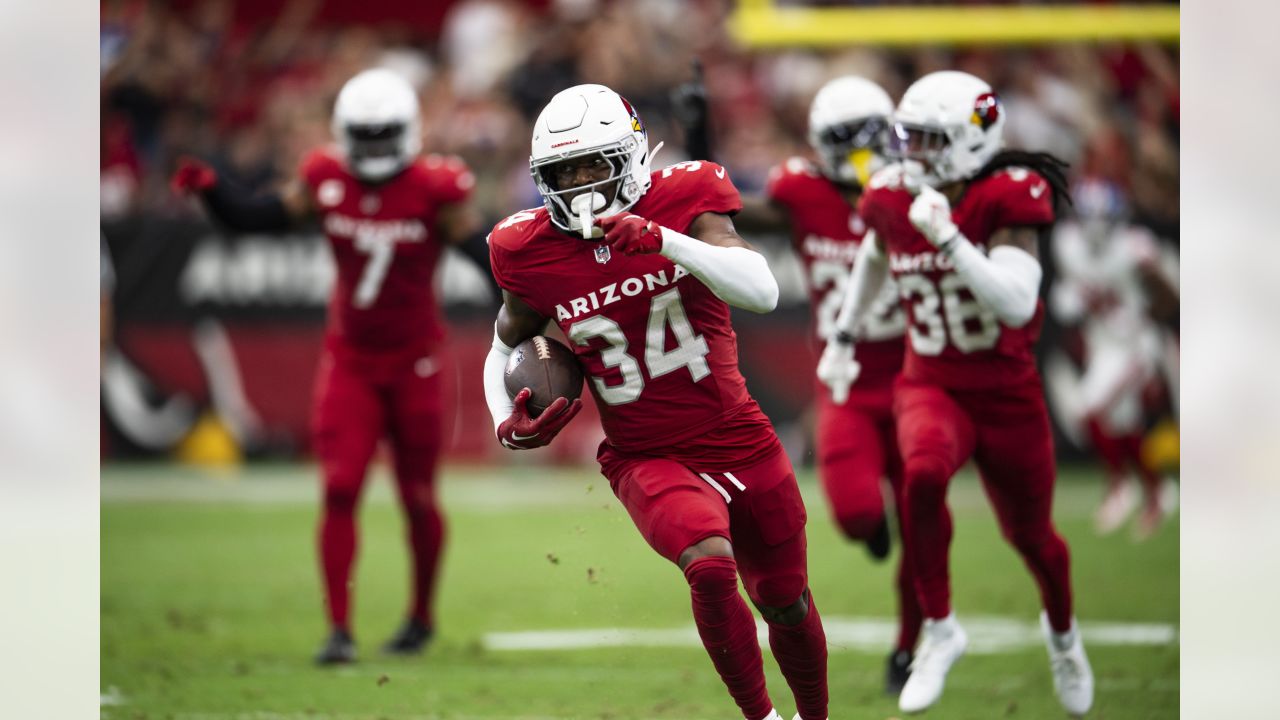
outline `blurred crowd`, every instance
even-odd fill
[[[167,181],[180,155],[203,157],[226,179],[249,189],[269,189],[291,179],[304,152],[331,140],[330,115],[338,89],[360,69],[387,66],[409,77],[421,96],[425,149],[462,155],[479,178],[473,197],[488,223],[542,203],[527,170],[532,120],[553,94],[576,83],[598,82],[616,89],[636,106],[648,129],[651,148],[664,141],[657,167],[686,159],[682,113],[699,62],[708,103],[712,153],[745,194],[762,191],[769,169],[789,156],[810,154],[805,141],[809,103],[820,86],[837,75],[856,74],[878,81],[896,100],[918,76],[940,69],[961,69],[988,80],[1005,99],[1007,145],[1051,152],[1070,163],[1076,210],[1065,212],[1051,246],[1042,249],[1051,288],[1041,360],[1056,424],[1075,447],[1095,446],[1108,467],[1109,488],[1100,529],[1132,508],[1128,470],[1136,466],[1152,501],[1160,474],[1177,465],[1176,417],[1178,401],[1179,81],[1178,46],[1151,44],[962,48],[746,49],[729,34],[732,0],[461,0],[450,2],[316,0],[107,0],[101,15],[101,211],[104,228],[147,226],[135,246],[157,241],[171,226],[203,226],[200,208],[171,194]],[[798,333],[805,295],[799,265],[783,243],[761,243],[782,289],[784,306],[772,319]],[[159,272],[185,275],[187,265],[165,266],[150,249],[133,246],[114,258],[136,283]],[[759,386],[776,422],[807,438],[795,399]],[[457,302],[482,271],[455,266],[445,276],[445,302]],[[241,337],[244,371],[252,386],[263,365],[250,339]],[[199,244],[190,266],[225,257],[215,247]],[[267,267],[272,257],[251,245],[238,261]],[[328,277],[290,266],[274,273],[287,278]],[[318,321],[326,286],[306,295]],[[145,287],[130,294],[135,314],[150,297]],[[755,370],[774,378],[786,370],[765,364]],[[151,346],[134,336],[134,354]],[[172,349],[152,366],[170,366]],[[298,300],[291,284],[277,294]]]
[[[329,140],[329,115],[338,87],[358,70],[378,64],[400,70],[419,87],[428,150],[461,154],[478,173],[478,205],[491,220],[541,203],[527,172],[529,133],[534,115],[556,90],[581,82],[603,82],[633,101],[648,126],[652,144],[667,141],[659,163],[683,160],[681,131],[671,91],[689,80],[694,59],[702,62],[711,110],[715,153],[744,192],[759,190],[771,165],[792,154],[803,153],[808,104],[819,85],[837,74],[856,73],[879,81],[896,99],[913,79],[933,70],[955,67],[988,79],[1005,98],[1008,113],[1007,142],[1014,147],[1051,151],[1071,163],[1073,176],[1107,180],[1127,195],[1133,219],[1177,246],[1179,102],[1177,47],[1153,44],[964,49],[941,48],[753,51],[736,45],[725,23],[734,6],[727,0],[557,0],[551,1],[477,0],[432,4],[434,15],[412,2],[380,2],[355,22],[341,19],[351,4],[301,0],[256,3],[210,0],[171,3],[118,0],[102,4],[101,36],[102,110],[101,205],[104,221],[142,212],[167,214],[196,212],[170,195],[165,181],[179,154],[209,158],[229,179],[251,188],[268,188],[290,177],[304,151]]]

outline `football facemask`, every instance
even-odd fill
[[[421,149],[418,103],[416,92],[406,80],[386,69],[374,69],[360,73],[347,82],[338,95],[332,122],[332,132],[342,150],[350,171],[363,181],[380,182],[389,179],[409,164]]]
[[[594,218],[616,214],[632,207],[651,185],[650,164],[659,147],[650,152],[644,127],[635,110],[626,100],[605,86],[588,84],[573,87],[558,93],[542,111],[535,123],[530,160],[530,171],[554,225],[563,231],[576,234],[581,233],[583,215],[573,212],[569,201],[585,192],[599,193],[608,199],[608,206],[591,214]],[[602,179],[573,187],[561,187],[554,174],[555,165],[578,159],[596,155],[608,164],[608,175]]]
[[[885,118],[874,117],[861,120],[832,125],[816,133],[815,146],[824,173],[831,179],[842,184],[864,186],[868,184],[871,175],[883,165],[882,155],[889,126]]]

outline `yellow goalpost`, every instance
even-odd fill
[[[735,37],[747,47],[846,47],[860,45],[965,45],[1032,44],[1147,40],[1174,43],[1179,41],[1180,13],[1178,5],[1057,5],[1009,6],[1005,5],[829,7],[781,6],[770,0],[739,0],[730,22]]]

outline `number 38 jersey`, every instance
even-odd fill
[[[336,268],[335,285],[329,302],[326,341],[330,346],[369,355],[411,355],[418,357],[429,353],[443,340],[444,328],[435,295],[433,278],[444,245],[435,235],[436,216],[441,206],[466,200],[475,180],[461,159],[436,155],[420,156],[394,178],[379,184],[366,183],[351,175],[334,149],[320,148],[306,155],[298,171],[306,184],[332,250]]]
[[[913,198],[902,186],[900,167],[890,166],[876,175],[858,205],[860,214],[885,242],[891,271],[908,314],[908,350],[903,372],[905,378],[959,390],[977,390],[1039,382],[1032,350],[1043,323],[1043,304],[1039,302],[1032,320],[1020,329],[1001,324],[993,312],[976,300],[963,278],[954,271],[954,266],[909,221],[908,214]],[[1016,166],[970,183],[952,212],[952,218],[962,234],[984,253],[991,235],[1002,228],[1051,225],[1054,221],[1053,191],[1046,180],[1035,172]]]
[[[597,403],[609,443],[625,452],[660,451],[701,469],[773,450],[779,446],[768,421],[749,394],[738,368],[736,337],[730,322],[730,308],[690,273],[658,254],[626,256],[601,243],[557,230],[544,207],[514,214],[496,226],[489,239],[492,272],[498,284],[543,315],[554,320],[570,342]],[[652,173],[652,185],[629,212],[685,233],[695,217],[705,212],[732,214],[741,209],[740,196],[721,166],[708,162],[686,162]]]
[[[817,338],[824,343],[831,337],[853,264],[868,227],[835,185],[823,177],[812,163],[796,156],[770,171],[766,194],[770,201],[786,208],[790,221],[793,247],[803,264]],[[889,280],[858,329],[857,358],[862,368],[855,388],[887,387],[902,367],[905,317],[899,304],[896,286]]]

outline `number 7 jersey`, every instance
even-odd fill
[[[333,254],[336,276],[328,310],[326,341],[330,346],[381,357],[423,355],[433,351],[445,334],[435,295],[434,274],[444,246],[435,231],[436,216],[443,205],[465,201],[474,185],[474,177],[459,158],[434,155],[419,157],[394,178],[379,184],[365,183],[353,176],[333,149],[321,148],[306,155],[299,171],[319,215]]]
[[[1002,324],[991,310],[980,304],[948,258],[940,253],[909,221],[908,214],[913,198],[901,185],[901,167],[892,166],[876,174],[859,203],[859,212],[883,241],[902,303],[908,313],[907,348],[903,377],[956,390],[978,390],[1038,383],[1033,347],[1043,323],[1043,303],[1038,302],[1034,317],[1019,329]],[[962,234],[985,254],[989,240],[999,229],[1024,226],[1048,226],[1054,222],[1053,190],[1042,176],[1028,169],[1013,167],[972,182],[952,210],[952,218]]]
[[[496,226],[489,239],[492,271],[498,284],[544,316],[553,319],[569,339],[597,403],[609,443],[628,453],[670,448],[726,425],[744,424],[755,429],[739,442],[735,452],[751,451],[751,443],[777,444],[768,422],[748,393],[738,366],[736,337],[730,322],[730,308],[690,273],[659,254],[625,256],[599,241],[585,240],[555,228],[544,208],[516,213]],[[689,161],[652,173],[652,185],[629,212],[684,233],[702,212],[733,214],[742,208],[738,193],[719,164]]]

